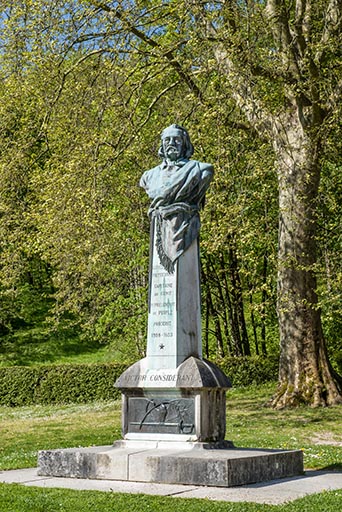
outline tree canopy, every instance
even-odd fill
[[[341,44],[341,6],[339,0],[197,1],[171,1],[3,0],[0,11],[0,139],[0,254],[0,328],[3,336],[12,336],[20,322],[34,323],[34,310],[46,305],[46,318],[57,332],[67,325],[85,337],[112,344],[127,358],[144,354],[147,316],[148,234],[147,202],[137,183],[142,172],[156,164],[160,130],[174,122],[187,126],[198,158],[215,164],[215,175],[202,216],[202,264],[203,342],[207,357],[277,353],[280,341],[280,383],[275,405],[281,406],[303,402],[319,405],[336,403],[341,398],[341,382],[336,373],[341,355],[341,317],[340,208],[341,186],[340,136]],[[326,357],[328,347],[334,368]]]

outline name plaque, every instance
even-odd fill
[[[125,387],[132,388],[134,387],[139,388],[163,388],[188,387],[193,381],[193,375],[186,373],[181,374],[175,369],[152,369],[148,368],[144,365],[139,372],[125,373],[121,378],[120,386]]]

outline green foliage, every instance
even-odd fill
[[[320,257],[318,266],[320,307],[322,308],[324,330],[327,340],[332,363],[337,371],[342,374],[342,297],[341,293],[342,283],[342,263],[341,259],[342,243],[341,227],[342,223],[341,210],[342,184],[341,165],[332,161],[338,161],[337,155],[342,151],[340,137],[334,137],[327,148],[322,173],[323,173],[318,201],[318,233]],[[341,136],[341,130],[339,126],[339,133]]]
[[[108,344],[117,361],[143,357],[146,341],[149,220],[147,216],[148,200],[137,186],[141,173],[156,164],[160,131],[174,121],[188,127],[196,150],[195,158],[215,164],[215,175],[202,215],[201,245],[203,267],[208,275],[203,297],[203,313],[208,316],[209,354],[218,357],[249,352],[238,346],[236,335],[245,322],[250,353],[271,354],[278,339],[276,307],[278,195],[273,153],[270,143],[257,135],[242,115],[242,104],[235,105],[229,73],[217,60],[217,47],[229,48],[242,84],[251,82],[257,105],[278,116],[287,104],[286,96],[322,94],[321,100],[313,99],[313,104],[324,104],[340,72],[338,37],[320,40],[324,17],[324,2],[314,2],[312,40],[301,63],[300,79],[284,84],[292,70],[265,17],[264,3],[173,1],[162,3],[153,0],[124,3],[123,11],[96,8],[96,1],[32,0],[25,2],[1,2],[0,113],[0,344],[16,364],[30,364],[28,343],[21,359],[13,354],[19,337],[26,330],[27,340],[42,346],[37,362],[57,360],[59,355],[43,350],[44,340],[54,338],[59,349],[68,323],[68,336],[86,347]],[[330,353],[337,369],[341,350],[340,197],[340,105],[336,105],[326,124],[321,189],[319,200],[319,296]],[[309,71],[312,54],[322,61],[323,70],[313,84]],[[293,5],[288,4],[289,26],[295,35],[298,28]],[[211,21],[217,32],[213,38],[204,34]],[[232,268],[233,255],[241,287],[236,286]],[[236,311],[236,294],[241,292],[242,312]],[[206,307],[207,290],[211,292],[212,308]]]
[[[4,405],[13,406],[29,405],[39,403],[45,404],[58,403],[78,403],[99,400],[108,400],[118,398],[120,393],[114,386],[115,381],[127,366],[122,364],[102,364],[56,365],[46,366],[0,368],[0,403]]]
[[[254,356],[250,357],[227,357],[219,360],[218,365],[230,379],[234,387],[254,385],[257,385],[272,381],[277,381],[279,364],[279,358],[275,356],[268,356],[267,358],[259,356]]]
[[[90,402],[96,400],[108,400],[118,398],[119,392],[113,385],[119,376],[128,366],[124,364],[112,363],[99,363],[95,364],[59,364],[47,366],[45,365],[28,367],[18,366],[0,368],[0,404],[11,406],[18,406],[34,404],[75,403]],[[231,379],[234,386],[247,386],[253,384],[259,384],[276,380],[278,363],[276,358],[247,357],[235,358],[231,357],[220,360],[219,365],[222,369]]]

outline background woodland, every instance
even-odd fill
[[[44,0],[2,1],[0,11],[0,349],[5,365],[14,363],[4,356],[24,340],[34,343],[48,339],[57,346],[67,339],[86,347],[109,346],[111,359],[128,362],[143,357],[146,345],[149,233],[148,199],[138,185],[141,174],[158,163],[159,136],[163,128],[175,122],[188,128],[195,148],[194,158],[214,164],[215,174],[202,212],[201,249],[203,341],[204,355],[219,362],[224,356],[279,355],[279,327],[277,309],[278,250],[280,209],[279,190],[281,183],[274,144],[233,96],[242,85],[248,98],[252,97],[278,121],[293,97],[309,96],[317,86],[322,112],[328,97],[332,100],[320,122],[308,127],[319,139],[320,178],[314,201],[316,259],[309,264],[316,281],[317,302],[313,306],[321,315],[325,339],[333,369],[342,371],[341,167],[341,103],[333,98],[340,93],[342,64],[340,22],[329,40],[329,47],[324,47],[324,28],[330,15],[326,5],[336,6],[338,2],[315,2],[309,51],[301,57],[303,66],[296,81],[284,73],[284,65],[291,71],[291,64],[277,57],[271,18],[265,15],[265,8],[283,8],[291,26],[305,25],[298,9],[311,2],[239,2],[161,1],[115,2]],[[310,71],[308,52],[322,52],[316,78]],[[227,72],[228,51],[239,65]],[[234,89],[232,75],[240,80]],[[302,110],[312,107],[303,101]],[[241,26],[232,28],[241,19]]]

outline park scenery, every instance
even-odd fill
[[[9,470],[35,468],[40,451],[107,446],[117,442],[126,448],[153,439],[207,444],[212,449],[242,448],[294,451],[303,455],[304,469],[338,474],[342,473],[342,350],[341,179],[342,3],[337,0],[191,0],[1,0],[0,13],[0,476]],[[222,511],[337,512],[341,508],[342,490],[326,490],[278,505],[268,504],[31,487],[0,482],[0,512],[115,511]]]

